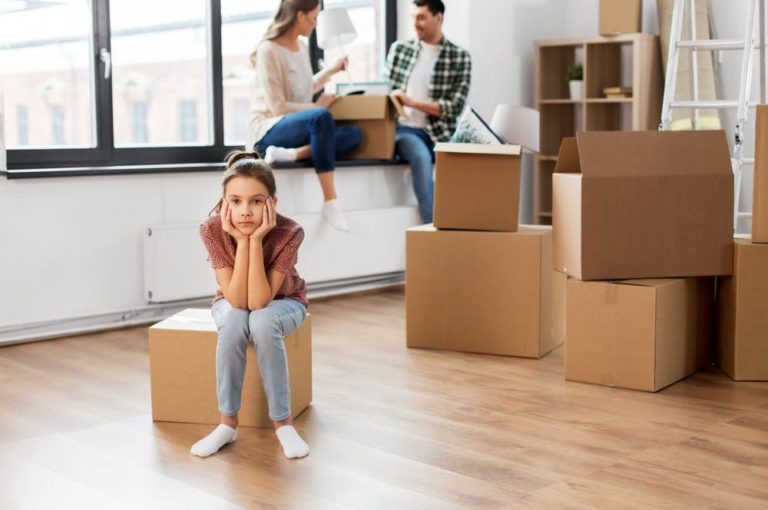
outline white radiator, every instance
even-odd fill
[[[303,214],[292,217],[304,227],[305,239],[299,252],[298,272],[311,287],[327,287],[335,282],[355,281],[359,283],[361,279],[401,272],[405,270],[405,229],[420,223],[416,206],[396,206],[379,209],[347,211],[346,215],[351,228],[349,234],[331,228],[320,214]],[[211,296],[216,290],[215,274],[206,260],[207,255],[200,239],[198,223],[151,225],[147,227],[144,246],[145,280],[145,298],[152,303],[158,303]]]
[[[207,255],[199,234],[199,223],[150,225],[146,228],[144,242],[144,280],[145,297],[149,303],[159,303],[210,296],[215,292],[216,286],[214,272],[206,259]]]

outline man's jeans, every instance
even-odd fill
[[[434,191],[433,168],[435,158],[434,153],[434,144],[424,129],[402,126],[398,126],[396,134],[396,155],[410,164],[414,190],[418,202],[419,212],[423,223],[431,223],[433,218],[433,201]]]

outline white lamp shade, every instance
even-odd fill
[[[491,128],[505,143],[520,145],[534,152],[539,152],[540,123],[539,114],[537,110],[523,106],[505,104],[501,104],[496,107],[491,123]]]
[[[348,44],[356,39],[357,33],[345,8],[331,8],[323,10],[319,13],[316,30],[317,40],[318,46],[323,49],[338,47]]]

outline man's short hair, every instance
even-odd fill
[[[434,15],[440,14],[444,14],[445,10],[445,6],[442,0],[413,0],[413,4],[418,7],[426,6],[430,12]]]

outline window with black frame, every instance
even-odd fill
[[[227,151],[243,145],[248,128],[252,72],[248,56],[265,31],[280,0],[23,0],[0,3],[0,81],[3,93],[6,146],[8,153],[8,177],[129,172],[138,171],[184,171],[196,168],[215,168]],[[345,49],[350,58],[350,73],[341,73],[336,79],[375,80],[380,76],[387,45],[394,39],[395,0],[325,0],[326,7],[347,7],[359,36]],[[337,59],[336,49],[328,49],[325,60]],[[313,47],[312,56],[323,56]]]

